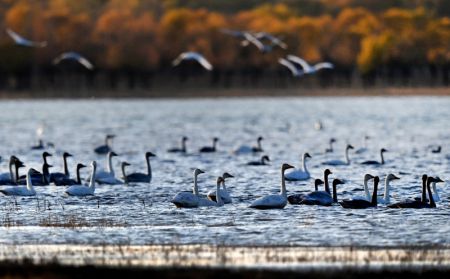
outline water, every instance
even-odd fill
[[[55,143],[56,149],[51,149],[53,171],[62,171],[61,153],[66,150],[76,156],[68,162],[73,175],[76,162],[88,163],[96,159],[103,168],[106,158],[93,154],[93,148],[102,143],[105,133],[117,134],[113,147],[121,156],[114,162],[116,173],[120,174],[119,164],[123,159],[131,163],[129,171],[145,171],[144,152],[151,151],[159,156],[151,160],[154,176],[150,185],[142,184],[134,186],[97,186],[95,197],[81,198],[64,196],[64,187],[51,186],[37,187],[38,197],[0,197],[1,244],[205,244],[238,245],[363,246],[447,246],[450,241],[449,208],[450,146],[450,98],[437,97],[379,98],[306,98],[108,101],[8,101],[0,103],[1,118],[0,153],[4,158],[0,172],[7,172],[7,157],[13,153],[29,166],[41,169],[40,152],[28,150],[36,142],[36,128],[44,126],[44,139]],[[351,166],[332,167],[332,178],[343,178],[347,184],[338,187],[339,199],[361,194],[363,175],[367,172],[383,177],[391,172],[402,178],[391,183],[391,198],[393,202],[420,195],[420,176],[424,173],[439,176],[447,182],[438,186],[442,200],[435,209],[407,210],[389,209],[383,206],[374,209],[346,210],[338,206],[326,207],[288,205],[284,210],[257,211],[247,207],[257,197],[279,191],[281,163],[286,162],[299,166],[301,153],[308,151],[313,157],[307,164],[313,178],[322,178],[324,167],[321,162],[331,159],[343,159],[345,144],[350,143],[361,148],[365,134],[370,136],[368,152],[358,155],[350,153]],[[169,202],[175,193],[191,189],[193,168],[200,168],[207,172],[198,178],[202,195],[215,188],[216,177],[226,171],[234,175],[227,183],[233,198],[233,204],[218,208],[177,209]],[[263,147],[271,159],[271,166],[245,167],[247,161],[258,160],[260,155],[233,155],[230,151],[242,144],[254,145],[258,135],[264,136]],[[288,194],[311,191],[314,179],[304,182],[287,182]],[[378,149],[387,148],[386,165],[379,167],[362,166],[357,163],[369,159],[379,160]],[[183,134],[188,136],[188,155],[169,154],[164,150],[178,145]],[[220,137],[217,154],[198,155],[197,148],[210,144],[213,136]],[[323,154],[330,137],[336,138],[335,153]],[[441,154],[431,154],[430,145],[442,145]],[[313,128],[317,119],[323,122],[325,128],[319,132]],[[86,177],[90,170],[84,169],[82,173]]]

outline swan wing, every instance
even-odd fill
[[[298,170],[293,170],[289,172],[285,173],[285,175],[284,175],[287,180],[292,181],[306,180],[310,178],[310,174],[307,172],[302,171],[297,169]]]
[[[191,208],[198,207],[199,205],[199,199],[196,195],[191,192],[178,192],[171,201],[173,203],[178,207],[187,208]]]
[[[20,36],[19,34],[8,28],[9,29],[6,29],[7,34],[13,39],[16,44],[29,47],[45,47],[47,44],[47,42],[34,42],[24,38],[25,37]]]
[[[342,165],[347,165],[347,163],[341,160],[329,160],[331,161],[326,161],[321,164],[326,165],[335,166]]]
[[[233,153],[236,154],[240,154],[251,153],[253,152],[253,148],[251,146],[245,145],[243,145],[235,149]]]
[[[215,206],[219,205],[215,202],[205,198],[199,198],[199,201],[198,206],[201,207],[205,207]]]
[[[301,75],[300,71],[297,68],[294,64],[286,59],[282,58],[279,58],[278,61],[278,63],[284,66],[291,71],[292,75],[295,77],[297,77]]]
[[[281,195],[269,195],[260,198],[254,201],[250,206],[251,208],[264,209],[279,208],[283,208],[286,206],[287,202],[287,198]]]
[[[312,67],[303,59],[297,56],[293,55],[288,55],[287,58],[288,60],[301,66],[302,67],[304,72],[307,73],[311,72],[312,71]]]
[[[94,189],[84,185],[74,185],[67,188],[66,191],[67,194],[73,196],[82,196],[93,195],[94,193]]]
[[[323,62],[319,63],[313,66],[314,70],[319,71],[317,70],[326,69],[333,69],[334,67],[335,66],[331,63],[327,62]]]
[[[246,40],[256,46],[260,51],[264,51],[266,49],[263,43],[255,37],[255,36],[248,32],[244,32],[244,34],[245,40]]]

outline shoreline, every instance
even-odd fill
[[[188,99],[203,98],[242,98],[255,97],[259,98],[270,97],[399,97],[428,96],[432,97],[441,96],[445,97],[450,95],[450,87],[428,87],[420,88],[398,87],[387,87],[385,88],[310,88],[289,88],[285,89],[281,88],[275,88],[263,89],[259,88],[251,89],[247,88],[237,89],[217,89],[211,88],[189,89],[169,89],[165,88],[149,90],[115,90],[111,91],[97,90],[82,90],[65,92],[59,95],[57,90],[45,91],[0,91],[0,100],[43,99],[148,99],[173,99],[184,98]]]

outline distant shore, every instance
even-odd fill
[[[59,91],[0,91],[0,99],[65,99],[116,98],[214,98],[218,97],[222,98],[255,97],[353,97],[390,96],[450,96],[450,87],[431,87],[427,88],[393,87],[388,87],[384,88],[292,88],[271,88],[267,89],[259,88],[252,89],[248,88],[239,89],[235,88],[230,89],[218,88],[220,89],[208,88],[191,89],[177,88],[166,88],[147,90],[127,90],[101,91],[87,90],[67,91],[63,92]]]

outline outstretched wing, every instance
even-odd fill
[[[16,44],[29,47],[45,47],[47,44],[47,42],[34,42],[24,38],[12,30],[8,28],[9,29],[6,29],[7,34],[13,39]]]
[[[312,71],[312,69],[310,65],[304,60],[301,58],[297,56],[292,55],[288,55],[287,58],[288,60],[301,66],[302,67],[304,72],[307,73]]]
[[[60,63],[61,61],[66,60],[74,60],[76,61],[86,68],[90,70],[93,70],[94,68],[93,64],[91,62],[81,55],[75,52],[65,52],[58,56],[53,60],[53,64],[55,65]]]
[[[323,69],[333,69],[334,67],[335,66],[331,63],[327,62],[321,62],[323,63],[319,63],[315,65],[314,64],[314,69],[317,71]]]
[[[288,68],[291,72],[294,77],[297,77],[301,75],[301,73],[293,63],[283,58],[279,58],[281,59],[278,59],[279,64],[280,64]]]

